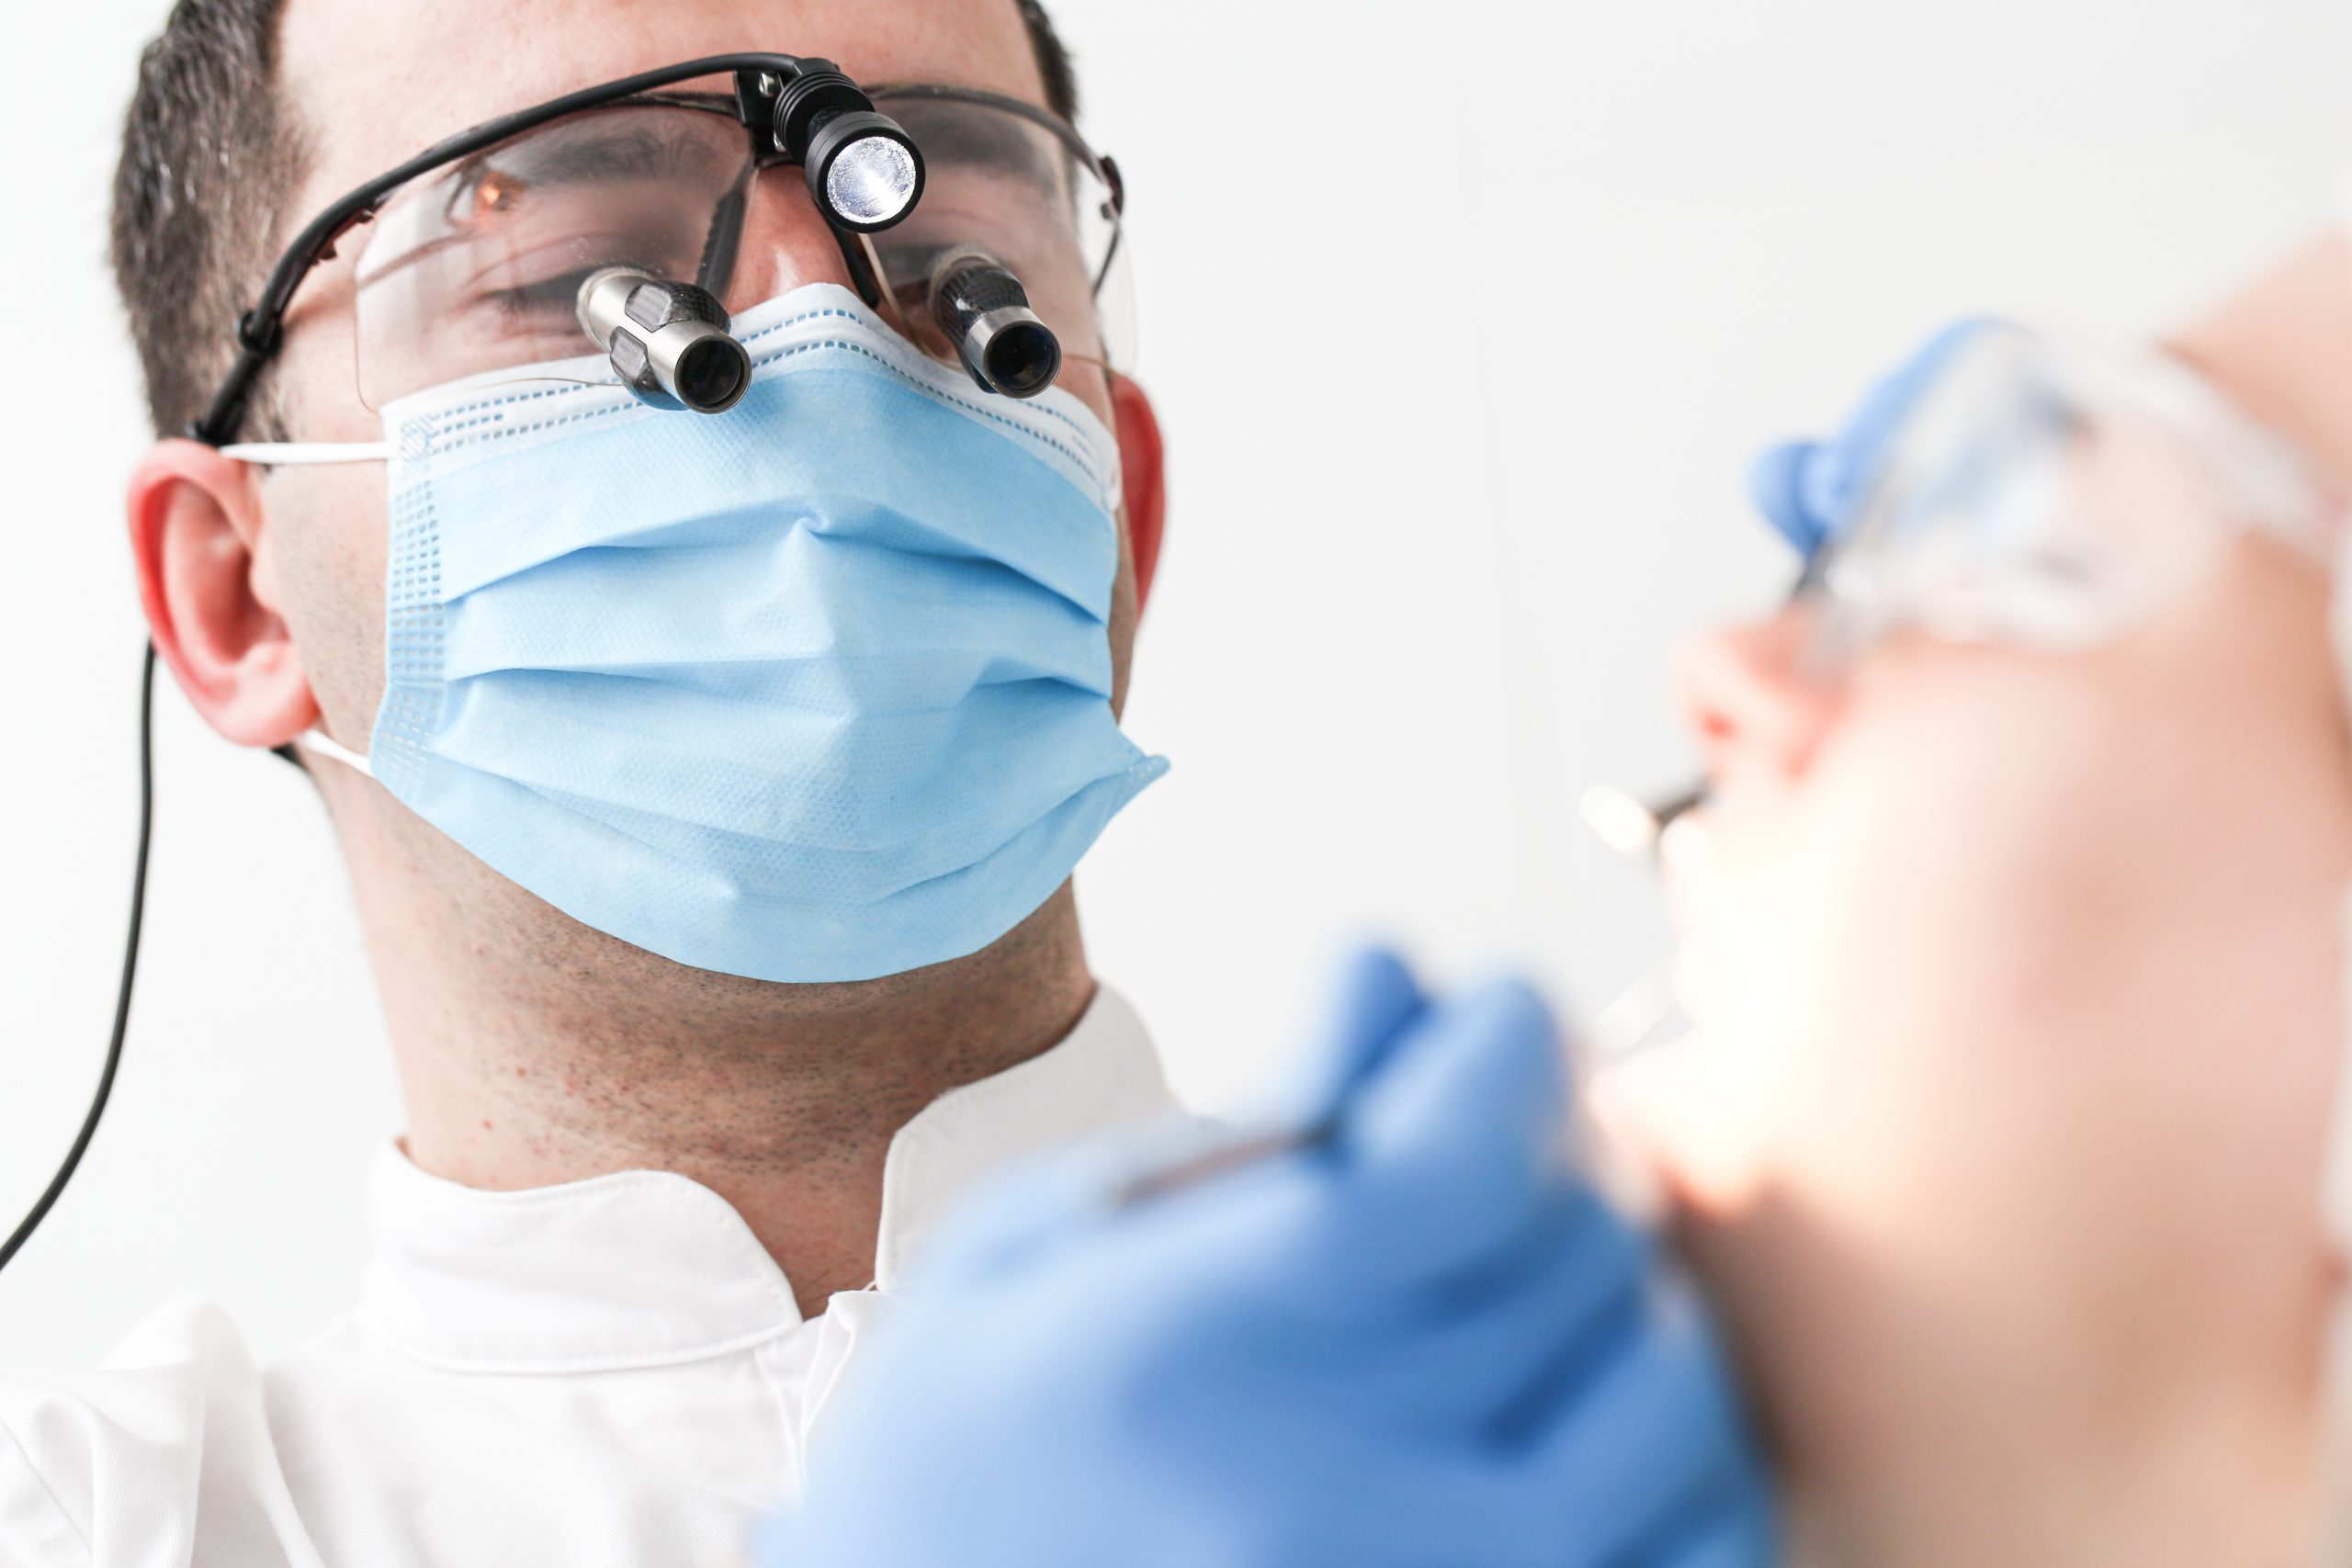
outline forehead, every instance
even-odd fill
[[[2352,246],[2343,233],[2330,233],[2307,242],[2278,261],[2269,270],[2175,334],[2171,345],[2242,407],[2295,440],[2343,483],[2352,484]]]
[[[292,222],[458,130],[583,87],[708,54],[757,51],[830,58],[860,82],[925,81],[979,86],[1042,103],[1042,86],[1027,31],[1012,0],[288,0],[281,37],[282,87],[297,111],[310,157],[303,195]]]

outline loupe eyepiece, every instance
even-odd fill
[[[991,254],[976,247],[950,251],[933,268],[929,293],[931,312],[940,331],[955,344],[966,368],[981,389],[1022,400],[1039,396],[1055,383],[1062,364],[1062,351],[1057,335],[1035,313],[1019,279]]]
[[[729,316],[715,297],[694,285],[666,281],[628,266],[612,266],[593,274],[582,287],[576,310],[582,326],[639,399],[655,406],[716,415],[734,407],[751,388],[752,368],[747,349],[729,333]]]

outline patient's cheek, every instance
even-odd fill
[[[1849,1230],[1898,1236],[1962,1205],[2005,1200],[1984,1171],[2041,1133],[2018,1124],[2019,1093],[2045,1058],[2036,1031],[2082,1001],[2052,957],[2098,927],[2098,876],[2080,874],[2109,785],[2087,694],[2051,687],[2052,672],[1939,649],[1873,671],[1796,792],[1780,802],[1723,802],[1673,867],[1682,945],[1680,994],[1699,1025],[1691,1041],[1625,1069],[1606,1092],[1624,1136],[1656,1158],[1684,1203],[1701,1214],[1728,1220],[1771,1194]]]
[[[2021,1321],[2094,1321],[2109,1310],[2140,1314],[2150,1332],[2199,1344],[2199,1325],[2278,1314],[2302,1290],[2329,1065],[2341,1046],[2342,904],[2352,864],[2352,789],[2333,698],[2313,696],[2321,614],[2239,565],[2165,629],[2096,657],[2036,660],[1953,649],[1899,668],[1852,705],[1802,787],[1802,811],[1737,842],[1727,813],[1715,849],[1743,872],[1721,876],[1702,924],[1747,935],[1728,944],[1738,1000],[1701,1036],[1708,1050],[1657,1061],[1613,1089],[1623,1126],[1668,1171],[1704,1270],[1748,1298],[1733,1304],[1782,1332],[1838,1298],[1895,1303],[1922,1280]],[[2208,1283],[2154,1316],[2141,1306],[2181,1278]]]

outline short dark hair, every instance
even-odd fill
[[[298,185],[305,150],[277,90],[277,33],[285,0],[178,0],[160,33],[145,51],[126,119],[113,193],[110,257],[141,364],[151,417],[159,434],[182,434],[193,424],[234,358],[234,322],[259,289],[280,243],[286,195]],[[1078,90],[1071,57],[1039,0],[1014,0],[1035,51],[1048,107],[1069,120],[1078,114]]]

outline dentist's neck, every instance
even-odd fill
[[[519,1190],[637,1168],[677,1171],[716,1190],[738,1210],[791,1280],[805,1314],[872,1280],[886,1158],[894,1135],[941,1094],[1037,1056],[1069,1034],[1094,995],[1069,887],[989,950],[950,964],[868,984],[782,987],[684,969],[578,925],[498,877],[383,795],[348,774],[328,780],[404,1089],[408,1156],[427,1172],[474,1188]]]

